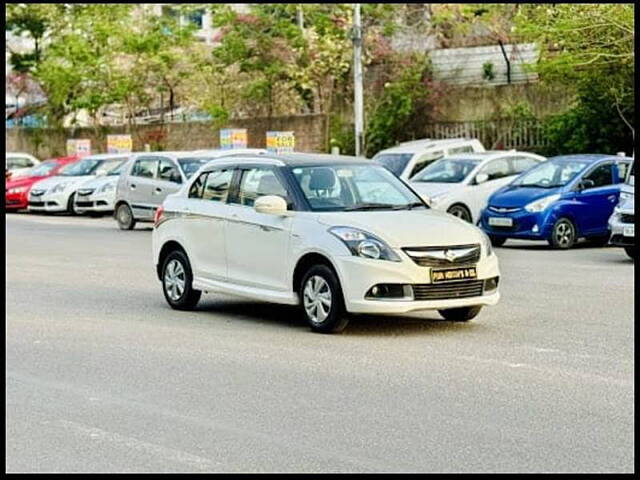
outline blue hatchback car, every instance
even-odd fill
[[[489,198],[487,206],[481,213],[480,226],[489,236],[495,246],[500,246],[509,238],[536,240],[546,240],[555,248],[567,249],[572,247],[578,238],[585,237],[597,244],[605,245],[609,235],[607,221],[618,202],[621,186],[632,158],[618,156],[594,154],[555,156],[524,172],[507,185],[498,190]]]

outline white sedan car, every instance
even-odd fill
[[[409,184],[434,209],[445,211],[468,222],[477,223],[481,211],[485,206],[490,196],[497,190],[512,181],[516,176],[547,158],[531,153],[511,150],[509,151],[490,151],[479,153],[467,153],[462,155],[443,158],[431,164],[410,180]]]
[[[119,176],[121,174],[126,162],[123,161],[110,171],[90,179],[81,184],[77,188],[74,203],[75,213],[82,214],[86,213],[96,215],[112,213],[114,209],[116,194],[116,189]]]
[[[5,156],[5,167],[7,172],[11,174],[12,177],[27,175],[32,168],[41,163],[40,160],[27,153],[11,153],[7,152]]]
[[[28,210],[36,212],[60,212],[75,213],[74,204],[77,190],[81,184],[87,181],[110,171],[125,162],[130,154],[99,154],[88,156],[64,168],[58,175],[42,180],[34,184],[29,194]]]
[[[444,213],[431,210],[405,183],[383,167],[365,159],[315,154],[266,154],[221,158],[206,164],[176,193],[168,196],[156,212],[152,243],[154,261],[165,298],[172,308],[180,310],[194,309],[203,292],[214,291],[277,303],[299,306],[312,330],[325,333],[340,331],[347,325],[349,313],[398,314],[421,310],[437,310],[446,320],[467,321],[475,317],[483,307],[498,303],[499,263],[488,238],[479,228]]]

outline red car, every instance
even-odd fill
[[[34,183],[47,177],[55,175],[64,167],[79,160],[80,156],[74,155],[73,156],[59,157],[42,162],[31,170],[28,175],[7,178],[5,192],[5,211],[15,211],[27,208],[29,191]]]

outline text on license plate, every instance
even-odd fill
[[[488,220],[489,225],[496,226],[500,226],[509,227],[513,226],[513,219],[508,217],[489,217]]]
[[[432,283],[436,283],[469,279],[475,279],[477,276],[476,267],[464,267],[466,268],[444,269],[431,270],[431,279]]]
[[[624,227],[623,232],[623,236],[628,237],[634,237],[634,226],[629,226],[631,227]]]

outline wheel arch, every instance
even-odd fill
[[[293,271],[292,281],[291,285],[293,292],[298,292],[305,273],[311,266],[320,264],[325,265],[332,269],[340,282],[340,276],[337,269],[331,260],[326,255],[316,251],[312,251],[306,253],[299,258]]]
[[[178,241],[172,239],[165,242],[159,252],[158,257],[158,261],[156,265],[156,270],[158,279],[162,280],[162,266],[167,256],[172,252],[177,250],[181,251],[188,257],[186,250]]]

